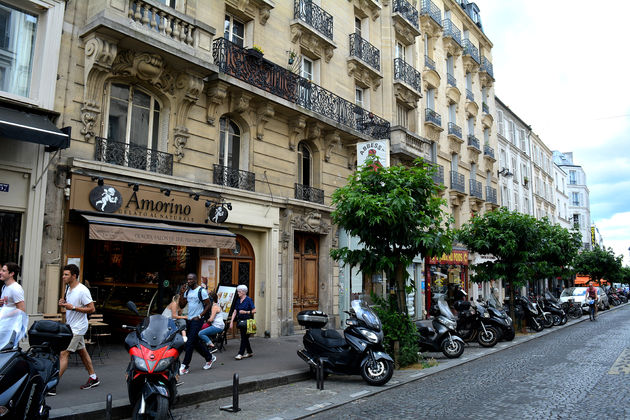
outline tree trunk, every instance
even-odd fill
[[[405,267],[398,265],[395,270],[395,274],[396,288],[398,308],[401,313],[405,314],[409,313],[407,311],[405,286],[405,280],[404,273]]]
[[[514,287],[513,283],[510,283],[510,317],[511,317],[514,330],[516,331],[515,307],[514,302]]]

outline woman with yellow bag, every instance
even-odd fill
[[[240,331],[241,336],[241,340],[239,352],[235,357],[236,360],[240,360],[243,358],[252,357],[253,355],[249,339],[249,334],[255,333],[255,321],[253,316],[256,312],[254,304],[251,298],[247,296],[248,288],[244,285],[238,285],[236,289],[237,293],[237,299],[230,323],[230,328],[233,328],[235,319],[237,322],[237,327]]]

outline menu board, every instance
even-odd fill
[[[218,303],[221,309],[221,314],[225,320],[227,320],[236,294],[236,286],[226,286],[222,285],[218,287],[217,295]]]

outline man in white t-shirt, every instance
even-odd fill
[[[2,280],[4,284],[2,287],[2,292],[0,296],[0,306],[14,307],[25,312],[24,290],[20,284],[14,279],[20,274],[20,268],[18,264],[10,262],[6,262],[0,270],[0,280]]]
[[[94,303],[88,288],[79,282],[78,278],[79,274],[79,269],[75,264],[64,265],[62,277],[63,282],[66,286],[65,297],[59,300],[59,306],[66,309],[66,321],[72,329],[73,337],[67,349],[61,352],[60,357],[60,369],[59,378],[61,378],[67,367],[69,354],[71,352],[77,352],[90,376],[85,384],[80,386],[80,389],[89,389],[98,386],[100,382],[94,371],[91,359],[86,349],[84,338],[88,328],[88,320],[87,315],[95,312]],[[56,389],[52,389],[49,395],[56,395]]]

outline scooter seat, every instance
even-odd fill
[[[53,361],[52,357],[40,353],[35,356],[31,356],[30,359],[32,363],[33,368],[38,372],[42,378],[44,382],[48,382],[51,378],[55,372],[59,370],[58,362]]]
[[[311,329],[310,333],[315,341],[324,346],[329,347],[343,347],[346,343],[345,339],[335,330],[329,329]]]

